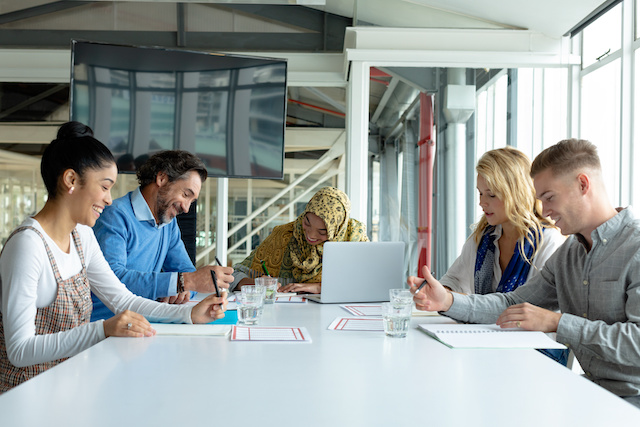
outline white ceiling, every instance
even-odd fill
[[[377,0],[181,0],[180,3],[256,4],[301,5],[317,9],[355,19],[357,23],[370,24],[386,27],[450,28],[508,28],[532,30],[553,37],[561,37],[602,4],[611,0]],[[0,5],[0,13],[10,12],[15,9],[42,4],[53,3],[52,0],[1,0]],[[119,2],[141,2],[175,3],[176,0],[119,0]],[[112,0],[92,0],[110,2]]]
[[[370,22],[381,26],[396,26],[403,22],[405,27],[411,26],[422,27],[430,26],[434,22],[440,22],[442,27],[455,28],[466,25],[482,28],[493,27],[529,29],[554,37],[561,37],[602,4],[605,0],[435,0],[326,0],[326,6],[314,6],[328,12],[350,17],[354,17],[354,10],[357,19]]]

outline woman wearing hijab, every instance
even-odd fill
[[[234,285],[252,284],[255,277],[266,273],[292,282],[280,288],[280,292],[299,292],[320,293],[320,285],[322,274],[322,264],[323,244],[327,241],[337,242],[344,241],[368,241],[365,224],[349,217],[351,204],[345,193],[333,187],[324,187],[317,192],[308,203],[303,213],[294,221],[274,228],[271,234],[241,263],[234,266]]]

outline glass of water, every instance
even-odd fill
[[[381,304],[384,329],[386,336],[401,338],[406,337],[409,327],[411,316],[412,305],[408,304],[404,305],[395,304],[392,302]]]
[[[275,302],[277,292],[278,284],[278,279],[274,277],[265,276],[255,278],[255,284],[257,285],[264,286],[266,290],[265,301],[266,304],[271,304]]]
[[[252,286],[242,286],[241,292],[237,297],[237,305],[238,323],[246,325],[257,325],[260,321],[262,316],[266,291],[266,287],[259,285],[254,285]]]
[[[396,305],[413,305],[413,296],[408,289],[389,289],[390,302]]]

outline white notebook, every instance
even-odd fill
[[[151,325],[156,331],[156,335],[180,335],[203,336],[225,336],[229,334],[231,330],[231,325],[192,324],[177,324],[155,323],[151,323]]]
[[[516,328],[504,329],[494,324],[420,324],[420,329],[449,347],[456,348],[512,348],[565,349],[564,345],[555,341],[542,332],[538,331],[528,331]]]

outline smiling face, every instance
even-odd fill
[[[581,220],[584,216],[579,177],[575,177],[574,174],[569,174],[556,176],[549,168],[537,174],[534,178],[534,185],[537,197],[542,203],[542,214],[551,218],[560,229],[563,235],[582,233],[583,227]]]
[[[188,211],[190,206],[198,197],[202,183],[199,175],[196,171],[192,171],[187,174],[187,179],[179,179],[173,182],[169,182],[165,175],[161,177],[155,207],[154,217],[158,223],[168,223],[179,214],[183,213]]]
[[[86,169],[74,190],[73,197],[69,197],[69,202],[73,205],[70,210],[74,216],[73,220],[77,223],[89,226],[93,226],[106,206],[111,204],[112,200],[110,191],[117,179],[117,168],[114,162],[106,167],[98,169]]]
[[[477,175],[477,189],[479,193],[479,205],[482,209],[489,225],[496,226],[494,225],[502,224],[508,221],[505,211],[504,202],[495,195],[488,185],[485,179],[481,175]]]
[[[307,212],[304,217],[302,224],[305,236],[306,241],[311,245],[317,245],[322,243],[328,240],[328,235],[325,223],[320,217],[310,212]]]

